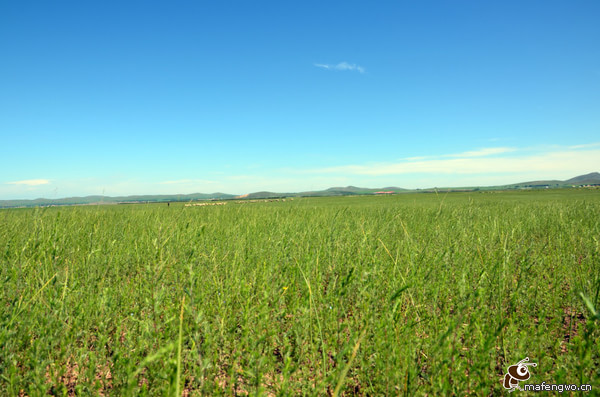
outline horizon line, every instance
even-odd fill
[[[31,202],[34,201],[45,200],[49,202],[70,199],[80,199],[93,197],[114,199],[119,198],[144,197],[166,197],[185,196],[204,195],[209,196],[220,195],[235,196],[227,199],[237,198],[244,199],[241,197],[259,193],[288,194],[298,194],[307,193],[324,192],[328,190],[353,188],[370,190],[393,189],[400,189],[408,192],[415,191],[441,189],[471,189],[501,187],[515,185],[520,185],[535,182],[560,182],[565,183],[571,179],[589,175],[600,174],[600,172],[594,171],[588,173],[575,176],[566,180],[552,179],[546,179],[517,182],[505,184],[489,184],[458,186],[435,186],[427,187],[405,188],[398,186],[385,186],[373,187],[357,186],[352,184],[344,186],[334,186],[323,189],[280,192],[268,190],[260,190],[248,193],[229,193],[217,191],[210,193],[199,192],[189,193],[133,194],[111,196],[102,194],[96,194],[76,196],[68,196],[56,198],[40,197],[32,199],[21,198],[9,199],[0,199],[0,202],[19,201]],[[208,200],[215,198],[205,198]]]

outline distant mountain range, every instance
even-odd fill
[[[184,202],[202,200],[225,200],[237,197],[233,194],[217,193],[208,194],[200,193],[193,194],[165,195],[143,195],[121,196],[114,197],[97,195],[80,197],[74,197],[55,199],[40,198],[32,200],[0,200],[0,208],[45,206],[52,205],[80,205],[103,204],[118,204],[135,203],[158,202]]]
[[[559,188],[576,187],[590,185],[600,185],[600,173],[596,172],[593,172],[588,174],[578,176],[564,181],[556,180],[549,180],[535,181],[519,183],[511,185],[506,185],[505,188],[524,188],[528,187],[533,188],[543,188],[547,187],[554,188]]]
[[[556,180],[546,180],[525,182],[507,185],[489,186],[433,188],[423,189],[406,189],[397,187],[371,188],[364,188],[352,186],[342,187],[333,187],[325,190],[290,193],[282,193],[263,191],[240,195],[221,193],[206,194],[202,193],[171,195],[138,195],[113,197],[96,195],[96,196],[75,197],[56,199],[39,198],[32,200],[0,200],[0,208],[47,206],[78,205],[118,204],[135,203],[184,202],[204,200],[227,200],[236,199],[240,200],[291,197],[347,196],[354,195],[390,194],[414,192],[453,191],[502,190],[523,189],[558,188],[568,188],[586,186],[600,186],[600,173],[594,172],[578,176],[564,181]]]

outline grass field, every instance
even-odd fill
[[[114,205],[0,210],[0,395],[209,395],[220,394],[283,395],[496,395],[506,393],[501,383],[507,367],[527,357],[536,364],[527,383],[593,384],[593,395],[600,391],[600,242],[600,191],[556,191],[430,194],[306,199],[197,207],[180,204]]]

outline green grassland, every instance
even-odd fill
[[[266,395],[494,395],[506,393],[501,382],[507,367],[527,357],[538,366],[530,369],[532,383],[593,384],[593,394],[600,390],[600,295],[600,191],[552,190],[522,192],[423,194],[365,197],[298,198],[282,202],[229,203],[221,206],[187,207],[181,204],[114,205],[0,210],[0,395]]]

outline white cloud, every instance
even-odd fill
[[[321,174],[323,173],[376,176],[393,175],[418,174],[447,175],[486,175],[511,174],[517,177],[522,174],[535,172],[542,177],[548,176],[554,178],[558,178],[566,175],[574,176],[580,173],[596,171],[600,169],[600,149],[573,149],[573,147],[566,147],[562,149],[533,152],[505,155],[518,150],[513,148],[491,148],[469,151],[459,154],[451,154],[421,159],[416,158],[387,163],[362,164],[348,165],[312,170],[313,173]],[[587,148],[588,144],[579,146]]]
[[[350,63],[344,61],[337,64],[325,64],[315,63],[314,66],[317,67],[329,70],[346,71],[357,71],[360,73],[364,73],[367,71],[362,66],[354,64],[350,64]]]
[[[161,184],[172,185],[197,184],[204,184],[217,183],[214,181],[198,179],[183,179],[181,180],[174,180],[158,182]]]
[[[430,158],[432,158],[432,156],[416,156],[414,157],[408,157],[403,159],[403,160],[408,161],[424,160]]]
[[[17,185],[36,186],[48,184],[50,183],[50,181],[45,179],[33,179],[31,180],[23,180],[19,181],[7,182],[7,184]]]
[[[329,69],[327,70],[332,69],[332,65],[324,64],[320,64],[316,63],[313,65],[320,68]]]
[[[569,146],[569,149],[582,149],[589,148],[600,147],[600,142],[595,142],[597,143],[593,143],[577,145]]]
[[[485,148],[472,151],[467,151],[462,153],[446,155],[446,157],[482,157],[512,152],[516,151],[518,149],[507,147],[498,147],[494,148]]]

